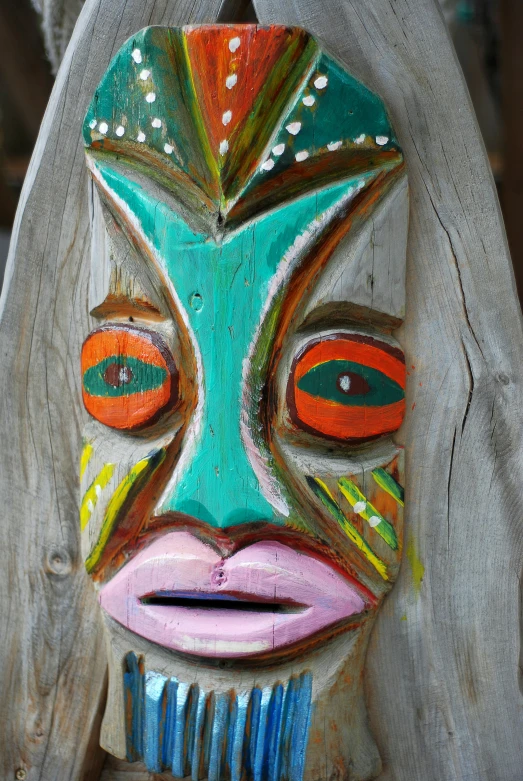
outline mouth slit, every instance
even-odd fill
[[[156,594],[141,598],[141,604],[148,605],[178,607],[193,609],[218,610],[222,611],[226,610],[233,611],[259,613],[302,613],[308,606],[295,603],[264,602],[243,600],[227,596],[221,598],[176,596],[171,594]]]

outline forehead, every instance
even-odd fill
[[[253,216],[332,183],[393,169],[402,163],[401,153],[381,100],[353,78],[336,61],[324,54],[315,40],[304,31],[291,27],[223,26],[178,29],[146,28],[127,42],[113,60],[93,98],[84,123],[84,139],[91,155],[117,157],[121,163],[139,169],[171,193],[184,208],[206,225],[210,234],[234,229]]]

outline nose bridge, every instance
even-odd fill
[[[241,432],[243,367],[259,319],[263,299],[258,278],[245,276],[254,265],[242,240],[222,247],[200,249],[194,263],[196,271],[191,277],[192,290],[187,289],[186,300],[192,301],[197,292],[198,309],[188,307],[188,315],[201,361],[200,394],[201,416],[192,442],[189,430],[186,445],[187,459],[168,492],[163,498],[161,510],[185,513],[220,528],[258,520],[271,521],[275,511],[265,498],[246,451]],[[186,278],[178,280],[178,289],[187,284]]]
[[[257,478],[247,456],[240,432],[240,405],[223,399],[224,393],[213,395],[214,402],[208,404],[203,417],[201,433],[188,464],[167,500],[166,509],[188,514],[216,527],[222,528],[258,520],[271,521],[274,511],[261,492]]]

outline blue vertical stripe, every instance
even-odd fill
[[[312,703],[312,676],[308,672],[290,679],[287,683],[239,692],[205,692],[196,684],[186,684],[152,671],[144,672],[144,661],[130,652],[125,659],[124,686],[127,757],[129,761],[143,760],[149,772],[158,773],[171,767],[173,776],[184,779],[189,773],[194,781],[206,778],[210,781],[302,781],[306,758]]]
[[[196,704],[195,714],[194,737],[192,745],[191,758],[191,771],[192,781],[198,781],[200,777],[200,764],[202,748],[204,722],[205,714],[206,698],[204,692],[198,688],[198,696]]]
[[[165,684],[168,679],[159,673],[149,671],[145,672],[145,720],[144,761],[148,771],[157,773],[162,771],[161,748],[165,723],[164,693]]]
[[[171,768],[175,742],[175,734],[177,721],[176,716],[176,709],[178,682],[176,678],[171,678],[167,685],[167,690],[166,719],[163,746],[162,747],[162,761],[164,766]]]
[[[126,752],[128,761],[136,761],[142,759],[143,755],[144,696],[143,660],[139,661],[134,653],[127,654],[124,676],[124,688],[126,723]]]
[[[229,694],[214,694],[214,712],[212,720],[212,729],[211,746],[209,762],[208,781],[219,781],[222,777],[222,761],[225,735],[226,735],[229,700]]]
[[[268,715],[267,733],[268,737],[268,781],[279,781],[280,775],[281,751],[281,738],[283,719],[283,707],[285,691],[284,687],[279,683],[273,690],[271,703]]]
[[[174,743],[171,764],[173,775],[182,779],[185,775],[185,736],[187,708],[190,686],[185,683],[178,683],[176,703],[176,721],[174,733]]]
[[[312,695],[312,674],[306,673],[300,677],[300,682],[295,709],[295,716],[293,721],[290,750],[289,773],[289,777],[290,781],[302,781],[304,769],[310,723]]]

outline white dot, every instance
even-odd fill
[[[132,375],[128,366],[120,366],[118,374],[118,379],[120,384],[124,384],[128,383],[132,379]]]
[[[145,134],[141,131],[140,131],[137,136],[137,141],[141,143],[143,143],[146,139],[146,138]]]
[[[90,513],[92,514],[94,510],[94,506],[92,501],[90,498],[87,502],[87,507]]]
[[[153,103],[156,99],[156,93],[152,92],[151,92],[147,94],[145,100],[149,103]]]
[[[102,122],[99,126],[99,132],[103,135],[105,135],[108,131],[108,125],[106,122]]]
[[[311,95],[306,95],[302,100],[303,104],[310,107],[310,106],[314,105],[315,101],[315,97]]]
[[[335,141],[337,142],[332,142],[328,144],[327,145],[327,149],[330,151],[335,151],[341,147],[342,143],[341,141]]]
[[[144,81],[148,79],[150,75],[151,71],[147,69],[144,69],[140,72],[139,77],[140,79]]]
[[[235,52],[240,46],[240,38],[238,37],[233,37],[229,42],[229,48],[231,52]]]
[[[95,487],[95,491],[97,498],[100,498],[102,491],[101,486],[98,484],[96,484]]]
[[[274,155],[279,156],[284,153],[285,147],[285,143],[281,143],[273,147],[272,151]]]
[[[171,144],[166,143],[164,146],[164,150],[166,154],[172,154],[173,150],[173,146],[169,145]]]
[[[296,153],[295,158],[297,162],[300,162],[306,160],[309,156],[309,152],[305,150],[303,150]]]
[[[261,165],[261,169],[265,171],[271,171],[275,164],[274,160],[270,159],[268,159]]]
[[[371,527],[375,527],[379,525],[380,524],[382,519],[379,517],[375,515],[374,515],[369,518],[368,522]]]
[[[344,374],[339,377],[339,383],[340,387],[344,392],[348,392],[350,388],[351,382],[350,377],[348,374]]]
[[[301,122],[293,122],[286,126],[287,131],[292,135],[297,135],[299,132],[301,128]]]
[[[89,124],[89,126],[92,130],[93,129],[95,128],[97,124],[97,120],[96,119],[92,119]]]
[[[225,155],[227,152],[229,148],[229,144],[227,140],[222,140],[219,146],[219,150],[221,155]]]
[[[122,137],[123,136],[125,132],[125,128],[121,125],[119,125],[116,129],[116,131],[115,132],[118,137]]]
[[[389,139],[387,136],[377,136],[376,139],[376,143],[381,146],[382,146],[388,143]]]
[[[138,64],[142,62],[142,56],[141,51],[137,48],[133,50],[132,55],[133,60]]]
[[[328,84],[328,80],[326,76],[320,76],[316,78],[314,82],[314,86],[318,89],[324,89],[327,85]]]
[[[231,89],[236,85],[237,81],[237,75],[235,74],[230,74],[226,79],[226,88]]]
[[[355,513],[361,513],[365,511],[366,507],[366,502],[361,501],[358,501],[353,505],[353,509]]]
[[[230,123],[230,122],[232,118],[232,112],[229,110],[225,112],[224,113],[222,117],[222,122],[224,126]]]
[[[362,134],[356,138],[355,141],[356,144],[362,144],[365,140],[365,134]]]
[[[151,123],[154,128],[161,128],[162,124],[161,120],[158,118],[154,118]]]

